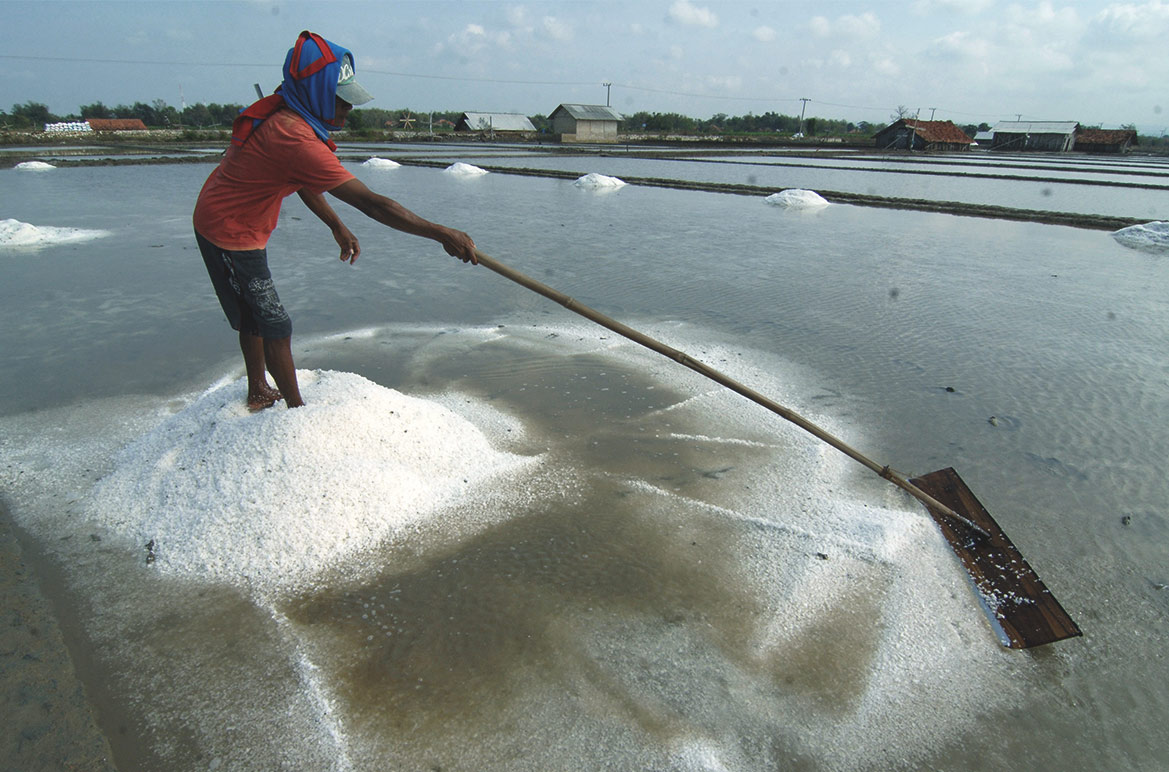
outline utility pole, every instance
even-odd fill
[[[936,108],[935,107],[931,107],[931,112],[930,121],[932,122],[934,119],[934,114],[936,110]]]
[[[611,82],[603,82],[601,85],[606,88],[606,107],[610,106],[610,92],[612,84]]]
[[[803,138],[804,130],[804,119],[806,107],[807,102],[811,101],[810,98],[799,98],[802,103],[799,130],[799,135]]]

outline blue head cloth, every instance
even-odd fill
[[[308,31],[303,31],[299,37],[295,46],[288,51],[283,70],[284,79],[279,92],[288,106],[304,118],[322,140],[329,142],[329,132],[339,130],[342,126],[334,124],[335,114],[335,100],[342,62],[346,55],[352,56],[348,50]]]

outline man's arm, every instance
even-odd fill
[[[352,265],[360,253],[360,245],[357,238],[352,234],[326,200],[323,195],[312,193],[303,189],[298,191],[298,195],[308,208],[331,229],[332,233],[340,248],[340,260],[348,260]]]
[[[358,179],[354,178],[330,190],[329,193],[375,220],[398,230],[434,240],[440,243],[448,254],[474,264],[478,263],[475,253],[475,244],[467,234],[423,219],[395,201],[372,191]]]

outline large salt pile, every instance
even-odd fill
[[[579,187],[591,189],[614,189],[622,187],[626,185],[624,181],[618,178],[594,173],[589,173],[577,179],[574,184]]]
[[[48,226],[37,226],[12,219],[0,220],[0,248],[36,248],[55,245],[88,241],[110,235],[110,231]]]
[[[22,171],[34,171],[32,172],[48,171],[56,169],[57,167],[48,163],[40,161],[27,161],[16,164],[14,169]]]
[[[765,203],[776,206],[792,209],[806,209],[826,206],[830,203],[815,191],[800,189],[787,189],[764,198]]]
[[[120,452],[114,471],[97,486],[92,504],[94,516],[144,548],[160,570],[208,580],[224,580],[262,591],[293,587],[405,528],[420,530],[433,514],[460,501],[476,485],[527,464],[531,459],[497,451],[471,422],[440,405],[385,388],[352,373],[302,370],[299,374],[307,405],[290,411],[280,406],[252,414],[244,406],[246,383],[242,380],[215,388]]]
[[[1130,226],[1119,230],[1112,233],[1113,238],[1122,245],[1137,250],[1156,253],[1162,253],[1169,252],[1169,222],[1155,221],[1149,223]]]
[[[398,168],[402,165],[397,162],[390,159],[376,157],[372,157],[362,163],[363,167],[382,169],[393,169]]]
[[[484,175],[488,173],[486,170],[476,166],[462,162],[456,162],[445,168],[444,172],[454,175],[467,177]]]

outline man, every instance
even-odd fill
[[[291,349],[291,322],[275,290],[267,263],[266,244],[276,226],[282,200],[294,192],[331,231],[340,249],[340,259],[352,264],[360,253],[360,244],[322,195],[327,192],[387,226],[439,242],[449,255],[476,264],[475,245],[468,234],[425,220],[389,198],[374,193],[340,164],[328,132],[340,129],[353,106],[369,102],[373,97],[356,82],[352,54],[346,49],[305,30],[285,58],[282,86],[244,111],[233,124],[232,143],[221,162],[202,187],[193,217],[197,241],[219,301],[232,327],[238,331],[248,381],[247,406],[254,411],[269,407],[282,398],[290,409],[302,405]],[[269,385],[265,372],[271,372],[277,388]]]

